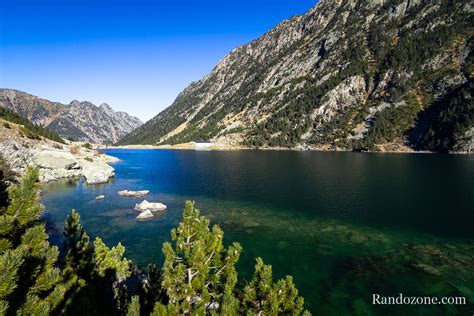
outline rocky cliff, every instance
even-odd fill
[[[124,136],[142,124],[138,118],[131,116],[124,112],[115,112],[108,104],[103,104],[98,107],[89,102],[85,102],[73,101],[67,105],[56,102],[52,102],[20,91],[9,89],[0,89],[0,106],[8,108],[20,115],[27,118],[34,123],[42,126],[56,132],[64,138],[70,138],[79,141],[83,141],[102,144],[112,144],[117,142]]]
[[[187,87],[176,99],[173,104],[148,122],[122,139],[121,144],[175,144],[204,139],[250,146],[362,150],[407,149],[442,151],[467,151],[473,144],[474,127],[473,100],[473,38],[474,30],[472,1],[372,0],[322,0],[306,14],[282,22],[255,41],[235,49],[221,60],[209,75]]]

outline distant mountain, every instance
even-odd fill
[[[56,102],[52,102],[20,91],[9,89],[0,89],[0,106],[8,108],[20,115],[28,119],[34,123],[56,132],[61,136],[65,138],[71,138],[78,141],[84,141],[103,144],[111,144],[115,143],[128,133],[143,124],[139,119],[124,112],[115,112],[108,104],[103,104],[98,107],[89,102],[85,102],[73,101],[67,105]]]
[[[122,139],[120,144],[175,144],[201,139],[238,143],[252,147],[283,147],[360,150],[396,150],[402,148],[441,151],[464,151],[474,146],[473,64],[474,6],[470,0],[443,0],[435,1],[413,0],[322,0],[306,14],[284,21],[253,42],[235,49],[221,60],[209,75],[187,87],[176,99],[173,104],[145,124]]]

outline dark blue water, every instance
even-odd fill
[[[241,277],[250,278],[255,257],[260,256],[273,266],[276,278],[292,273],[310,309],[327,314],[358,313],[362,310],[386,311],[370,305],[370,295],[376,290],[397,293],[401,291],[423,294],[458,293],[474,296],[474,159],[468,156],[343,153],[327,152],[252,151],[218,152],[210,151],[138,150],[106,150],[122,160],[115,164],[116,178],[106,185],[90,186],[74,181],[49,184],[44,187],[45,218],[53,241],[59,244],[65,217],[73,207],[81,214],[84,225],[91,237],[100,236],[110,245],[120,241],[127,249],[126,256],[142,267],[152,261],[162,263],[161,245],[169,238],[169,230],[179,222],[184,201],[190,198],[215,223],[223,226],[226,242],[239,241],[245,249],[238,267]],[[146,222],[136,222],[133,206],[143,200],[117,196],[117,190],[151,190],[147,200],[165,203],[169,208],[162,216]],[[446,262],[435,262],[434,252],[446,257]],[[445,311],[442,307],[426,307],[426,312]],[[106,200],[95,201],[95,195],[106,194]],[[429,269],[430,265],[444,270],[436,274]],[[461,277],[459,281],[452,281],[452,273]],[[472,263],[471,269],[464,267]]]

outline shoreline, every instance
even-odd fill
[[[111,149],[123,149],[128,150],[138,149],[142,150],[146,149],[151,150],[164,150],[168,149],[173,150],[182,150],[205,151],[246,151],[250,150],[257,151],[286,151],[309,152],[344,152],[363,153],[400,154],[439,154],[439,153],[431,151],[399,150],[399,151],[392,150],[378,151],[356,151],[337,149],[335,150],[319,148],[307,148],[303,149],[297,148],[275,147],[265,147],[255,148],[236,146],[230,146],[226,145],[222,146],[212,146],[208,148],[197,148],[190,144],[178,144],[176,145],[130,145],[116,146],[98,147],[102,150]],[[468,152],[451,152],[446,154],[470,155]]]

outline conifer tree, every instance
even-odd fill
[[[133,296],[127,310],[127,316],[140,316],[140,307],[139,296]]]
[[[153,309],[156,301],[165,302],[165,294],[161,286],[162,280],[161,270],[154,263],[150,263],[147,268],[146,275],[146,282],[142,282],[139,295],[140,296],[141,310],[147,314],[149,314]]]
[[[249,284],[245,287],[244,292],[242,305],[245,312],[249,315],[301,315],[299,314],[309,315],[309,312],[303,310],[304,299],[298,296],[298,291],[294,285],[292,277],[288,276],[284,279],[280,280],[275,284],[272,279],[272,269],[270,265],[265,265],[261,258],[257,258],[256,261],[255,271],[252,279]]]
[[[218,312],[229,315],[235,314],[238,308],[238,301],[232,293],[237,282],[237,273],[235,267],[240,255],[241,247],[238,243],[234,243],[226,249],[223,246],[223,232],[217,225],[209,229],[209,220],[200,215],[199,210],[195,208],[193,202],[187,201],[183,214],[183,222],[175,229],[171,233],[172,240],[175,241],[175,250],[169,242],[163,245],[165,260],[163,268],[163,280],[162,285],[168,297],[169,303],[166,307],[159,302],[155,307],[154,313],[158,315],[163,314],[181,314],[185,315],[196,314],[202,315],[208,312]]]
[[[65,245],[65,249],[67,253],[65,261],[65,266],[70,278],[75,281],[70,292],[68,302],[65,304],[63,312],[67,314],[86,314],[90,315],[113,314],[124,312],[126,307],[121,304],[124,300],[122,296],[126,296],[126,290],[119,288],[119,283],[130,276],[131,261],[123,257],[125,249],[120,243],[111,249],[107,247],[103,241],[98,237],[95,240],[93,245],[84,228],[80,223],[80,217],[78,213],[73,210],[71,215],[67,217],[64,232],[66,238]]]
[[[65,238],[64,247],[67,252],[66,259],[66,268],[72,270],[76,274],[85,280],[89,280],[93,277],[94,265],[94,257],[93,259],[94,250],[90,242],[90,239],[84,228],[80,223],[80,215],[73,209],[71,215],[67,216],[65,224],[64,233]]]
[[[9,191],[10,203],[7,208],[0,210],[0,314],[48,315],[53,312],[61,302],[67,289],[64,282],[62,273],[55,265],[59,253],[58,248],[49,244],[44,224],[38,221],[40,215],[43,209],[39,202],[38,187],[38,169],[28,168],[20,183],[11,187]]]
[[[104,277],[107,270],[111,270],[115,271],[116,278],[118,282],[122,281],[131,275],[130,268],[132,264],[131,261],[124,258],[125,248],[120,242],[116,246],[111,249],[107,247],[105,243],[97,236],[94,242],[94,250],[95,268],[96,272],[99,276]]]

